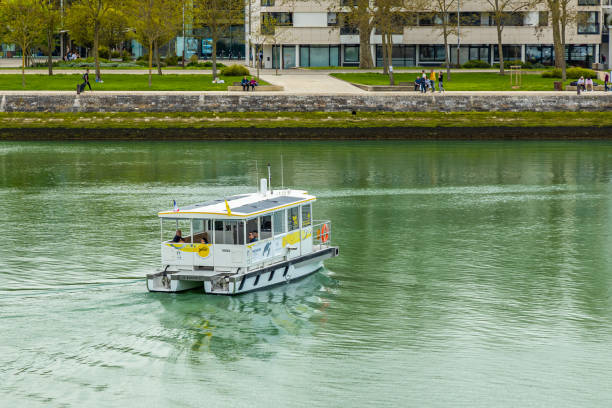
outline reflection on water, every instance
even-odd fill
[[[263,359],[268,359],[275,354],[274,350],[264,346],[281,343],[288,337],[311,336],[326,319],[325,310],[333,299],[334,287],[338,285],[328,275],[329,271],[323,270],[314,276],[268,290],[258,291],[234,297],[218,296],[204,296],[196,290],[186,294],[171,295],[156,293],[150,296],[164,308],[164,313],[160,317],[160,323],[167,331],[182,330],[181,340],[174,348],[177,354],[187,354],[190,361],[198,362],[203,352],[209,352],[221,360],[234,361],[244,357]]]
[[[4,237],[0,250],[0,396],[0,406],[300,406],[394,406],[410,404],[424,406],[609,406],[612,401],[612,260],[612,143],[296,143],[206,143],[0,143],[0,223]],[[284,184],[305,189],[319,197],[313,217],[332,220],[340,257],[326,261],[326,269],[297,283],[236,297],[148,293],[142,277],[159,266],[159,210],[208,198],[252,191],[264,163],[272,162],[274,186],[280,184],[280,154],[284,157]]]

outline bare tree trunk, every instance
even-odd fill
[[[47,36],[48,56],[48,75],[51,76],[53,75],[53,71],[52,52],[52,48],[53,35],[51,27],[47,27]]]
[[[562,59],[562,64],[561,68],[562,72],[562,81],[565,81],[567,78],[566,68],[565,55],[566,37],[567,15],[566,16],[567,11],[564,7],[560,26],[561,42],[561,46],[563,50]]]
[[[259,81],[260,77],[261,60],[259,57],[259,48],[256,44],[255,51],[256,55],[255,56],[255,64],[257,68],[257,78]]]
[[[373,68],[374,64],[372,60],[370,46],[370,33],[369,28],[367,24],[363,24],[364,27],[359,27],[360,45],[360,57],[359,68],[366,69]]]
[[[159,51],[159,45],[158,40],[155,40],[154,44],[155,50],[155,55],[157,67],[158,75],[162,75],[163,74],[162,71],[160,58]]]
[[[148,83],[149,89],[152,85],[152,72],[153,46],[153,41],[149,41],[149,68],[148,79]]]
[[[445,51],[445,58],[446,70],[447,80],[449,81],[451,80],[451,76],[450,49],[448,42],[448,34],[446,24],[443,28],[443,35]]]
[[[387,33],[387,59],[389,67],[388,70],[390,84],[391,86],[395,85],[393,70],[392,53],[392,45],[393,47],[392,38],[392,33],[388,32],[390,33]]]
[[[502,29],[498,20],[497,27],[497,31],[498,49],[500,68],[499,75],[505,75],[504,66],[503,48],[502,41]]]
[[[386,75],[388,74],[388,60],[386,44],[386,37],[383,33],[383,35],[381,35],[381,46],[383,62],[383,74]]]
[[[555,57],[555,67],[562,69],[562,81],[566,81],[565,58],[565,48],[562,42],[561,32],[560,27],[560,12],[558,4],[555,7],[551,7],[551,18],[553,33],[553,38]]]
[[[23,46],[22,47],[22,87],[25,88],[25,72],[26,56],[26,52]]]
[[[216,30],[213,30],[212,37],[212,72],[213,79],[214,81],[217,77],[217,39],[218,35],[216,34]],[[258,76],[259,78],[259,73]]]
[[[100,24],[98,20],[96,19],[94,23],[94,43],[93,48],[95,67],[95,71],[96,81],[100,81],[100,65],[98,52],[99,48],[99,36]]]

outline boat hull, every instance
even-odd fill
[[[297,257],[253,270],[247,272],[221,273],[213,271],[180,271],[160,272],[147,276],[147,286],[149,291],[160,292],[177,292],[201,287],[206,294],[229,295],[236,295],[263,289],[297,280],[314,273],[323,267],[323,260],[337,256],[339,251],[337,247],[329,247],[309,254]]]

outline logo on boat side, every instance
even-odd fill
[[[167,246],[175,249],[181,252],[194,252],[198,254],[202,258],[207,258],[210,254],[210,244],[182,244],[166,243]]]

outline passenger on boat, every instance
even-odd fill
[[[204,244],[209,244],[208,233],[206,232],[204,232],[202,238],[201,236],[200,242]]]
[[[254,232],[249,232],[248,237],[248,242],[251,243],[258,241],[256,235],[257,233],[253,231]]]
[[[184,239],[183,239],[181,230],[179,229],[177,229],[176,232],[176,234],[172,241],[178,243],[185,243]]]

